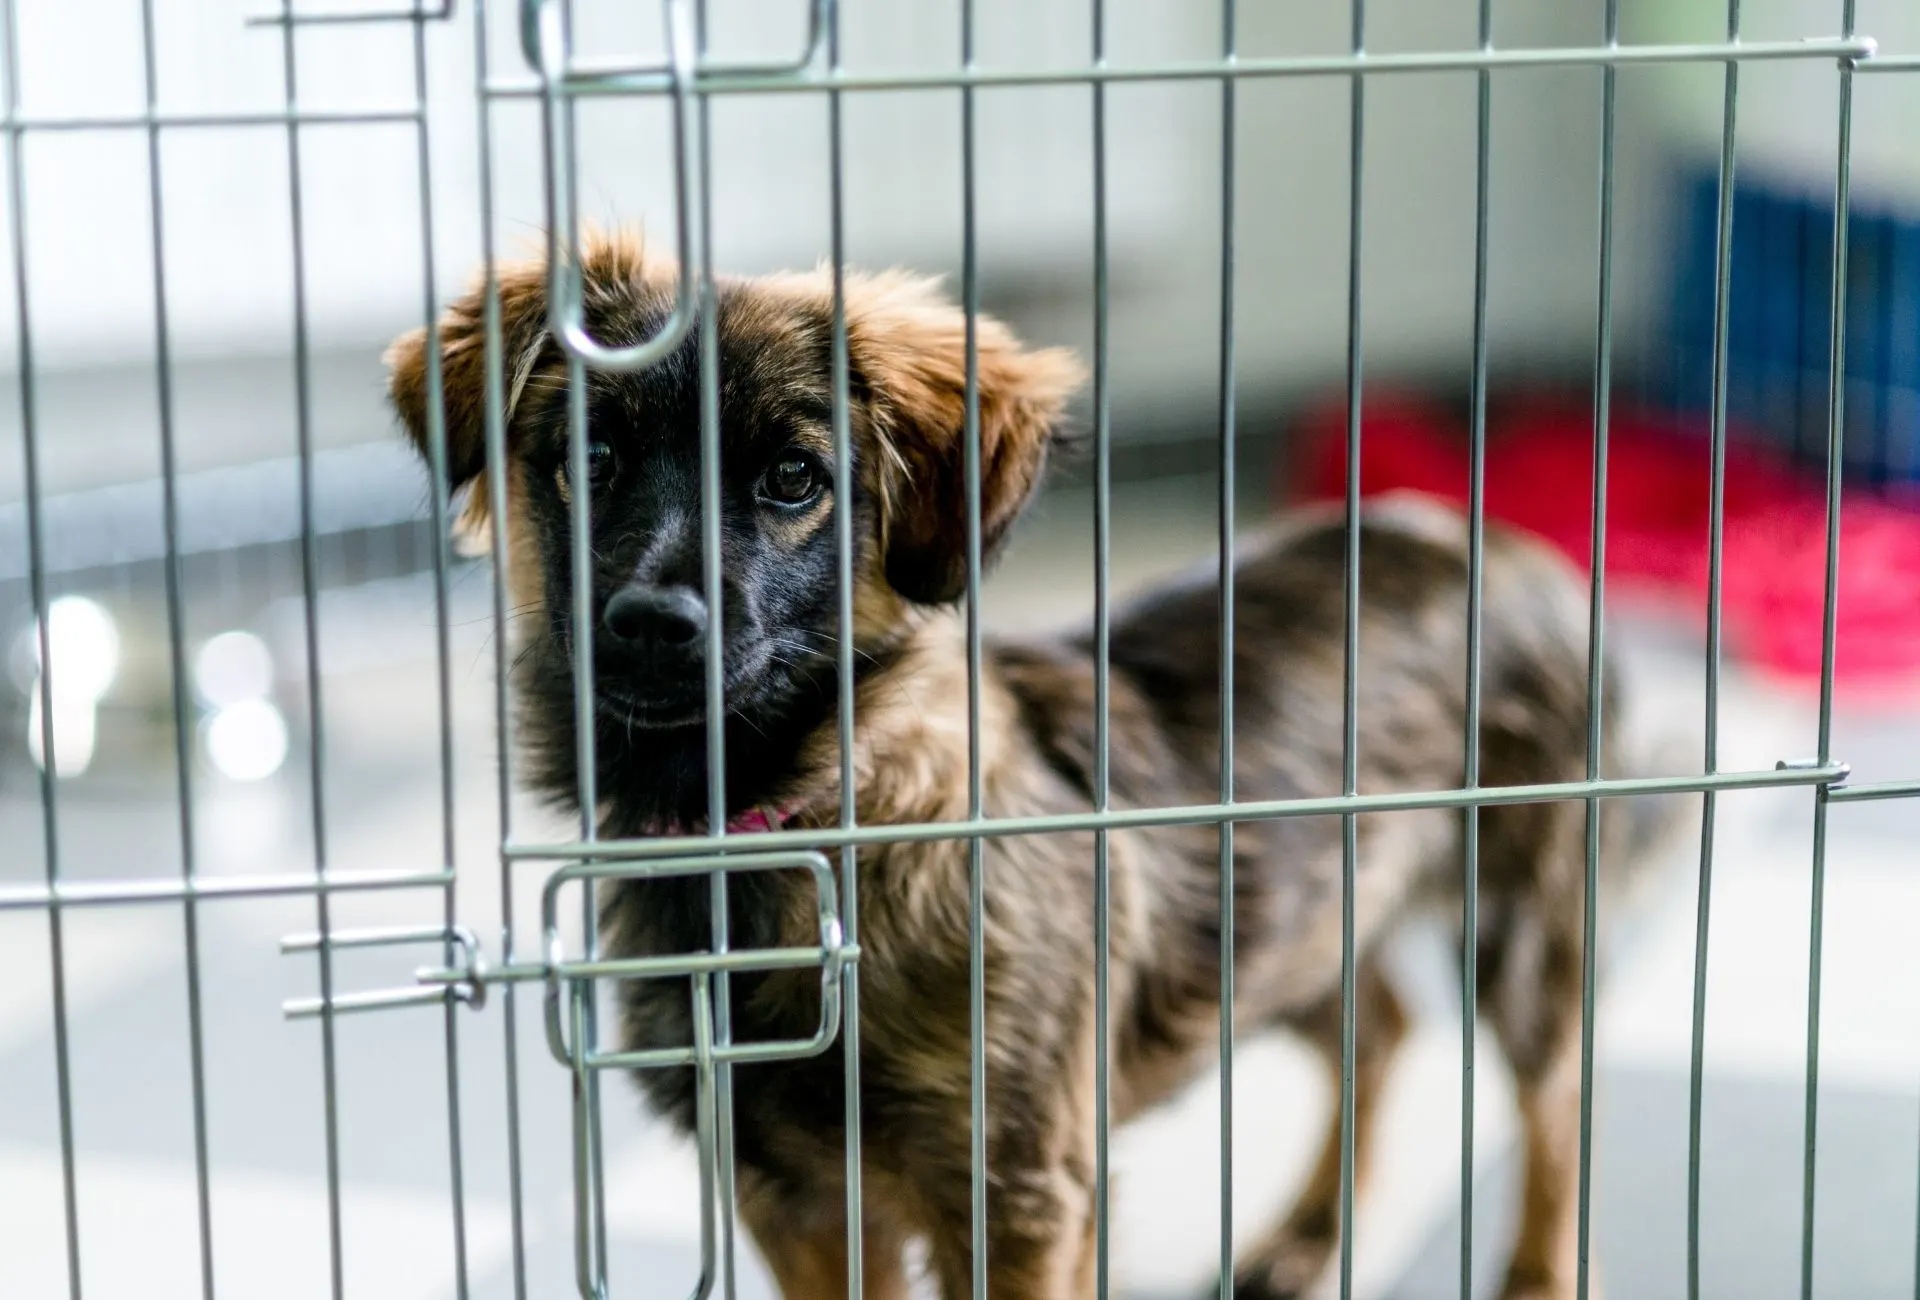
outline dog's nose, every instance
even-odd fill
[[[701,637],[707,628],[707,609],[699,593],[689,587],[628,586],[619,591],[609,600],[603,615],[603,626],[611,637],[636,649],[647,650],[689,650]]]

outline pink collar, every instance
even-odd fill
[[[796,815],[797,810],[784,809],[762,806],[739,814],[729,820],[726,830],[728,835],[765,832],[780,829]]]
[[[799,809],[762,806],[736,815],[729,820],[726,827],[726,835],[751,834],[774,831],[784,827],[798,815]],[[648,829],[652,837],[685,837],[702,834],[702,826],[687,827],[669,823],[656,823]]]

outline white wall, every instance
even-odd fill
[[[1130,408],[1171,402],[1213,382],[1217,342],[1219,87],[1189,84],[1115,87],[1109,98],[1117,401]],[[1240,93],[1241,344],[1247,383],[1294,386],[1337,378],[1345,353],[1348,114],[1344,80],[1246,82]],[[1367,88],[1365,334],[1371,372],[1465,368],[1471,303],[1474,77],[1451,74],[1374,79]],[[1496,81],[1492,194],[1494,353],[1502,363],[1576,356],[1592,334],[1599,75],[1592,68],[1502,74]],[[180,354],[285,353],[291,340],[291,253],[286,132],[261,127],[168,132],[162,149],[170,308]],[[34,340],[39,364],[61,368],[148,356],[154,327],[143,133],[29,134],[25,148]],[[983,272],[994,296],[1029,295],[1032,329],[1075,342],[1089,338],[1090,91],[1069,87],[980,94],[979,225]],[[313,339],[322,348],[372,345],[421,315],[421,248],[413,128],[396,126],[312,127],[302,135],[307,278]],[[849,249],[854,258],[954,269],[960,243],[959,97],[948,90],[851,99],[847,107]],[[827,251],[826,107],[814,97],[772,96],[715,103],[715,247],[728,270],[811,262]],[[141,102],[138,0],[29,0],[21,6],[23,110],[31,114],[136,112]],[[279,34],[242,26],[242,15],[273,0],[203,0],[159,5],[161,106],[176,111],[271,110],[282,98]],[[469,272],[479,252],[471,0],[457,0],[457,19],[428,28],[438,298],[444,300]],[[1659,87],[1666,70],[1622,75],[1620,322],[1628,337],[1646,316],[1659,255],[1653,163],[1696,107]],[[583,207],[591,216],[645,217],[661,239],[671,237],[666,115],[659,102],[620,101],[583,106]],[[413,99],[411,31],[399,26],[308,28],[300,35],[300,99],[309,108],[404,106]],[[959,55],[956,3],[847,0],[847,60],[854,68],[951,67]],[[980,62],[1067,66],[1087,58],[1087,5],[1046,0],[980,0]],[[1218,48],[1218,10],[1191,0],[1110,0],[1113,61],[1205,58]],[[513,242],[535,236],[541,214],[538,119],[529,101],[497,109],[494,159],[501,236]],[[1338,52],[1348,39],[1346,6],[1300,0],[1241,4],[1244,53]],[[1373,0],[1369,42],[1375,50],[1461,48],[1474,42],[1474,0]],[[777,54],[798,46],[802,0],[714,0],[715,47],[726,55]],[[1549,5],[1499,4],[1500,44],[1590,44],[1598,39],[1600,0]],[[657,5],[578,0],[583,55],[647,54],[659,50]],[[1761,89],[1771,77],[1831,89],[1831,68],[1755,71],[1745,109],[1758,132],[1804,121],[1810,158],[1831,118]],[[1892,89],[1861,91],[1867,176],[1914,155]],[[1829,30],[1838,23],[1786,0],[1754,0],[1752,29]],[[1912,0],[1862,0],[1861,26],[1920,44]],[[495,0],[489,12],[496,76],[523,79],[511,3]],[[12,277],[0,275],[0,368],[14,365]],[[1629,15],[1658,13],[1667,0],[1632,0]]]
[[[292,261],[286,132],[274,126],[169,131],[162,151],[170,310],[180,352],[283,351],[290,343]],[[57,367],[145,352],[153,330],[145,136],[140,132],[31,134],[25,154],[34,338],[40,362]],[[310,322],[321,345],[376,339],[421,312],[421,250],[414,128],[404,125],[311,127],[302,134],[303,207]],[[826,110],[817,96],[720,102],[714,109],[715,244],[729,268],[753,269],[821,257],[827,249]],[[958,109],[953,94],[891,95],[848,108],[848,211],[851,246],[868,258],[952,261],[959,243]],[[1040,91],[983,98],[980,113],[980,212],[982,245],[1037,266],[1084,238],[1087,181],[1085,92]],[[133,113],[142,106],[138,6],[131,0],[66,0],[22,6],[23,108],[30,115]],[[272,0],[213,0],[163,7],[158,76],[162,108],[182,112],[274,110],[282,103],[281,51],[277,32],[243,27],[242,15]],[[472,4],[462,0],[457,20],[428,29],[436,258],[446,289],[462,280],[479,256]],[[671,183],[664,107],[657,101],[593,102],[581,108],[583,208],[589,216],[646,218],[662,240],[671,238]],[[413,97],[411,37],[407,26],[309,28],[302,32],[298,73],[303,106],[327,110],[409,106]],[[1116,241],[1176,227],[1186,203],[1188,143],[1201,123],[1147,95],[1117,110],[1116,130],[1137,170],[1112,196]],[[870,66],[938,66],[956,57],[958,20],[935,24],[932,9],[874,2],[849,8],[849,58]],[[523,100],[495,112],[499,230],[510,243],[535,234],[542,216],[537,109]],[[1022,26],[1013,20],[1027,0],[982,4],[982,58],[1062,63],[1086,57],[1078,22]],[[803,17],[800,1],[715,4],[716,49],[731,55],[797,50]],[[658,6],[581,4],[580,50],[587,56],[658,52]],[[1131,34],[1131,54],[1172,47],[1186,21],[1180,6],[1154,5],[1117,27]],[[496,75],[525,80],[510,5],[492,5]],[[11,302],[4,343],[13,352]]]
[[[1836,81],[1828,64],[1804,62],[1745,67],[1738,121],[1743,164],[1756,164],[1775,176],[1824,193],[1832,190],[1837,108]],[[1854,191],[1864,202],[1920,204],[1920,144],[1913,127],[1920,119],[1920,77],[1910,74],[1877,74],[1856,79],[1852,154]],[[1702,67],[1669,75],[1657,106],[1677,134],[1702,148],[1718,148],[1723,83],[1719,68]],[[1651,41],[1713,41],[1725,33],[1725,0],[1628,0],[1628,39]],[[1834,36],[1840,32],[1842,0],[1742,0],[1741,15],[1744,40],[1793,40],[1813,35]],[[1857,0],[1856,31],[1877,39],[1883,54],[1920,54],[1920,7],[1911,0]]]

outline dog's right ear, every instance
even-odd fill
[[[485,357],[485,284],[468,291],[445,311],[433,330],[440,358],[440,387],[450,492],[469,489],[456,529],[465,550],[484,550],[488,539],[485,431],[487,392]],[[502,362],[501,397],[510,443],[516,402],[548,342],[546,271],[543,259],[501,264],[496,268]],[[385,355],[390,399],[423,461],[430,457],[429,432],[430,375],[429,330],[421,326],[395,339]]]

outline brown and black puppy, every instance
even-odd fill
[[[718,290],[725,608],[707,610],[700,587],[699,370],[694,340],[642,374],[588,376],[590,483],[568,479],[564,355],[547,333],[543,266],[526,262],[501,271],[513,601],[530,607],[516,680],[535,785],[563,805],[575,796],[569,499],[591,492],[600,823],[609,837],[702,826],[707,807],[703,665],[707,619],[724,619],[728,814],[773,807],[795,828],[838,825],[835,510],[853,511],[857,820],[866,825],[958,820],[968,812],[968,692],[962,623],[964,318],[926,281],[893,274],[847,277],[854,493],[834,500],[830,417],[831,278],[824,272],[722,282]],[[1060,1300],[1093,1292],[1093,849],[1090,835],[988,839],[985,850],[990,1285],[996,1300]],[[869,848],[859,854],[866,1292],[877,1300],[904,1297],[903,1247],[922,1239],[947,1300],[970,1294],[968,849],[942,841]],[[1584,810],[1580,804],[1494,806],[1480,815],[1482,1005],[1517,1073],[1528,1141],[1523,1222],[1505,1285],[1508,1298],[1574,1294]],[[1360,791],[1444,789],[1463,782],[1467,532],[1445,511],[1410,500],[1369,509],[1361,531]],[[1236,574],[1236,796],[1249,800],[1339,793],[1342,749],[1343,522],[1326,514],[1297,517],[1244,551]],[[1215,1060],[1220,973],[1218,832],[1177,826],[1113,834],[1111,844],[1113,1112],[1123,1119],[1165,1100]],[[1485,590],[1483,780],[1492,786],[1584,778],[1587,616],[1581,583],[1542,547],[1496,532],[1489,536]],[[828,1057],[738,1068],[735,1085],[740,1211],[790,1300],[834,1300],[846,1291],[842,1065]],[[1239,823],[1235,841],[1236,1023],[1246,1031],[1298,1029],[1338,1071],[1342,829],[1337,816]],[[1212,802],[1218,794],[1218,599],[1212,574],[1154,592],[1112,626],[1111,804],[1124,808]],[[1092,792],[1094,667],[1089,636],[989,645],[980,689],[986,813],[1000,817],[1087,809]],[[1382,935],[1424,903],[1459,909],[1462,814],[1430,809],[1358,817],[1358,1153],[1365,1162],[1374,1102],[1406,1021],[1375,957]],[[1065,352],[1024,350],[1004,326],[978,322],[983,552],[991,557],[1036,486],[1081,366]],[[1237,1267],[1243,1297],[1297,1295],[1320,1273],[1337,1243],[1338,1123],[1298,1204]],[[595,239],[583,254],[589,329],[612,344],[653,336],[669,313],[674,270],[625,238]],[[474,488],[464,524],[485,531],[482,297],[459,300],[439,326],[452,477]],[[705,881],[619,882],[601,903],[606,942],[617,953],[697,951],[709,940]],[[811,944],[812,885],[763,873],[730,881],[734,946]],[[807,1037],[818,1020],[817,972],[735,977],[732,1016],[737,1040]],[[632,1047],[691,1041],[685,983],[624,985],[624,1034]],[[1608,883],[1650,848],[1672,812],[1610,803],[1602,823]],[[425,333],[416,330],[393,347],[391,395],[417,443],[427,430]],[[693,1120],[689,1071],[642,1073],[650,1101],[684,1126]]]

